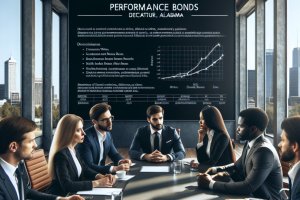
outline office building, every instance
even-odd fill
[[[255,70],[248,70],[248,99],[253,99],[254,101],[255,97]]]
[[[42,84],[42,78],[35,78],[35,106],[37,107],[42,106],[42,102],[43,98],[42,100],[43,95]]]
[[[293,59],[292,65],[293,69],[294,67],[297,68],[295,67],[300,67],[300,47],[296,47],[298,48],[294,48],[293,51],[293,56],[292,61]]]
[[[11,105],[18,105],[20,102],[20,93],[18,92],[11,92],[10,97],[11,95],[10,103],[11,101]]]
[[[268,99],[267,101],[273,97],[273,56],[273,49],[267,49],[266,52],[266,98]]]
[[[16,91],[16,66],[17,62],[13,59],[12,54],[11,56],[7,61],[6,60],[4,65],[5,67],[5,99],[9,99],[11,98],[10,95],[12,91]]]
[[[292,60],[293,60],[292,64],[292,68],[289,68],[289,97],[294,96],[300,96],[300,81],[299,83],[300,77],[300,70],[299,72],[300,66],[300,47],[299,49],[298,47],[293,49],[293,56]]]
[[[0,84],[0,100],[6,99],[5,98],[5,84]]]

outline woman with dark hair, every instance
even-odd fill
[[[212,106],[206,106],[201,110],[200,115],[200,120],[199,122],[200,126],[200,130],[198,130],[199,136],[199,140],[196,149],[197,157],[199,164],[192,162],[191,163],[192,168],[197,168],[201,172],[205,172],[209,167],[216,166],[221,166],[236,162],[235,154],[232,142],[225,126],[222,116],[220,112],[216,107]]]

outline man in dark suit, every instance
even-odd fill
[[[83,143],[78,144],[77,147],[84,162],[92,169],[102,174],[106,174],[113,173],[117,171],[122,170],[129,171],[131,160],[125,159],[119,154],[114,145],[112,137],[109,131],[113,130],[112,129],[112,122],[115,117],[110,114],[111,106],[104,103],[100,103],[95,105],[91,108],[89,113],[93,126],[92,126],[85,130],[86,135]],[[113,161],[115,166],[105,166],[105,162],[107,156]]]
[[[278,146],[280,147],[282,153],[281,156],[281,160],[285,162],[289,162],[292,166],[292,167],[288,173],[289,179],[289,199],[292,200],[300,199],[300,145],[300,136],[299,132],[300,128],[300,116],[298,115],[287,118],[282,122],[281,127],[283,131],[281,135],[281,141]]]
[[[0,200],[23,200],[27,199],[41,200],[39,199],[48,200],[84,200],[82,197],[75,195],[71,197],[60,197],[53,195],[46,194],[30,189],[26,185],[26,181],[22,177],[22,173],[18,166],[21,160],[31,159],[33,155],[34,151],[37,146],[35,142],[35,132],[36,126],[34,122],[28,119],[15,116],[5,118],[0,121],[0,180],[1,178],[0,187]]]
[[[266,114],[262,109],[256,108],[250,108],[242,111],[239,115],[237,133],[241,140],[247,140],[243,150],[242,155],[236,162],[228,165],[209,168],[206,173],[202,174],[198,177],[198,186],[200,187],[212,189],[217,192],[224,192],[232,194],[250,195],[251,193],[255,198],[268,199],[279,199],[279,192],[282,187],[282,170],[278,155],[275,149],[270,141],[264,137],[263,133],[268,125],[268,118]],[[208,173],[213,173],[222,172],[227,171],[235,182],[222,182],[214,181]]]
[[[152,162],[161,162],[172,161],[176,159],[181,159],[185,158],[185,151],[182,142],[175,129],[171,127],[163,125],[163,116],[164,112],[163,108],[157,105],[152,105],[147,110],[147,120],[150,125],[139,128],[136,133],[130,148],[129,153],[131,159],[142,160],[146,160]],[[172,148],[175,153],[172,153]]]

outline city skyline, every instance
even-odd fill
[[[16,91],[20,93],[20,81],[21,79],[20,75],[21,69],[20,70],[21,60],[21,39],[21,25],[20,8],[21,0],[11,0],[9,1],[0,1],[0,27],[3,27],[7,31],[1,31],[0,34],[0,76],[0,84],[4,84],[4,67],[3,63],[12,55],[17,62],[16,71],[17,82],[16,85]],[[42,55],[42,1],[38,0],[35,0],[35,54],[35,77],[42,77],[42,67],[43,66]],[[59,17],[53,12],[53,16],[52,43],[52,83],[55,89],[54,93],[59,97],[59,42]]]

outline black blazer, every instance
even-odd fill
[[[90,180],[95,180],[95,177],[98,173],[88,167],[81,158],[79,153],[76,148],[76,156],[78,160],[81,165],[82,169],[81,175],[78,178],[78,174],[76,166],[68,147],[67,147],[55,153],[54,160],[54,164],[55,174],[58,179],[52,181],[46,193],[55,194],[61,196],[66,196],[69,192],[74,193],[78,191],[92,190],[93,188],[92,181]],[[91,181],[83,181],[87,179]]]
[[[203,140],[203,146],[198,149],[196,148],[198,162],[200,163],[198,169],[200,172],[204,172],[210,167],[227,165],[228,164],[233,163],[230,144],[230,140],[226,133],[221,132],[219,131],[215,131],[214,134],[213,138],[211,142],[210,152],[210,156],[209,158],[206,152],[206,151],[208,143],[208,135],[206,134]]]
[[[94,127],[95,126],[92,126],[85,130],[86,136],[85,134],[84,142],[77,145],[78,150],[86,165],[95,171],[96,171],[102,174],[109,174],[109,170],[112,166],[105,166],[105,163],[107,156],[113,161],[115,166],[118,166],[119,161],[124,159],[123,158],[118,152],[115,147],[113,143],[113,139],[110,133],[111,132],[106,132],[106,138],[103,144],[104,146],[103,158],[100,163],[100,166],[98,165],[100,157],[100,146],[98,136]]]
[[[290,193],[290,197],[289,200],[296,200],[300,199],[300,168],[296,174],[292,189],[291,188],[289,195]]]
[[[0,200],[18,200],[18,197],[16,191],[9,178],[5,172],[2,166],[0,164]],[[25,197],[28,199],[39,200],[54,200],[58,197],[54,195],[45,194],[28,188],[26,184],[28,182],[25,180],[23,180],[24,196]]]
[[[162,138],[161,153],[165,155],[169,154],[173,157],[173,161],[175,159],[181,159],[185,158],[186,153],[185,152],[182,142],[175,129],[171,127],[163,125],[162,130]],[[146,125],[148,126],[141,127],[138,129],[135,135],[130,148],[129,153],[130,158],[133,159],[140,160],[140,157],[143,153],[150,154],[152,153],[150,137],[151,134],[150,125]],[[172,148],[174,152],[172,154]]]
[[[272,143],[262,135],[262,136],[257,139],[249,151],[248,156],[246,153],[246,149],[248,142],[244,145],[244,148],[241,157],[234,163],[227,165],[228,166],[217,167],[217,172],[224,171],[228,171],[231,175],[236,174],[240,175],[240,182],[231,182],[227,183],[223,182],[215,182],[213,186],[213,190],[217,192],[223,192],[233,194],[247,195],[252,194],[255,198],[268,199],[268,200],[275,199],[280,200],[279,191],[281,190],[283,182],[282,179],[283,176],[280,161],[277,152],[274,147]]]

